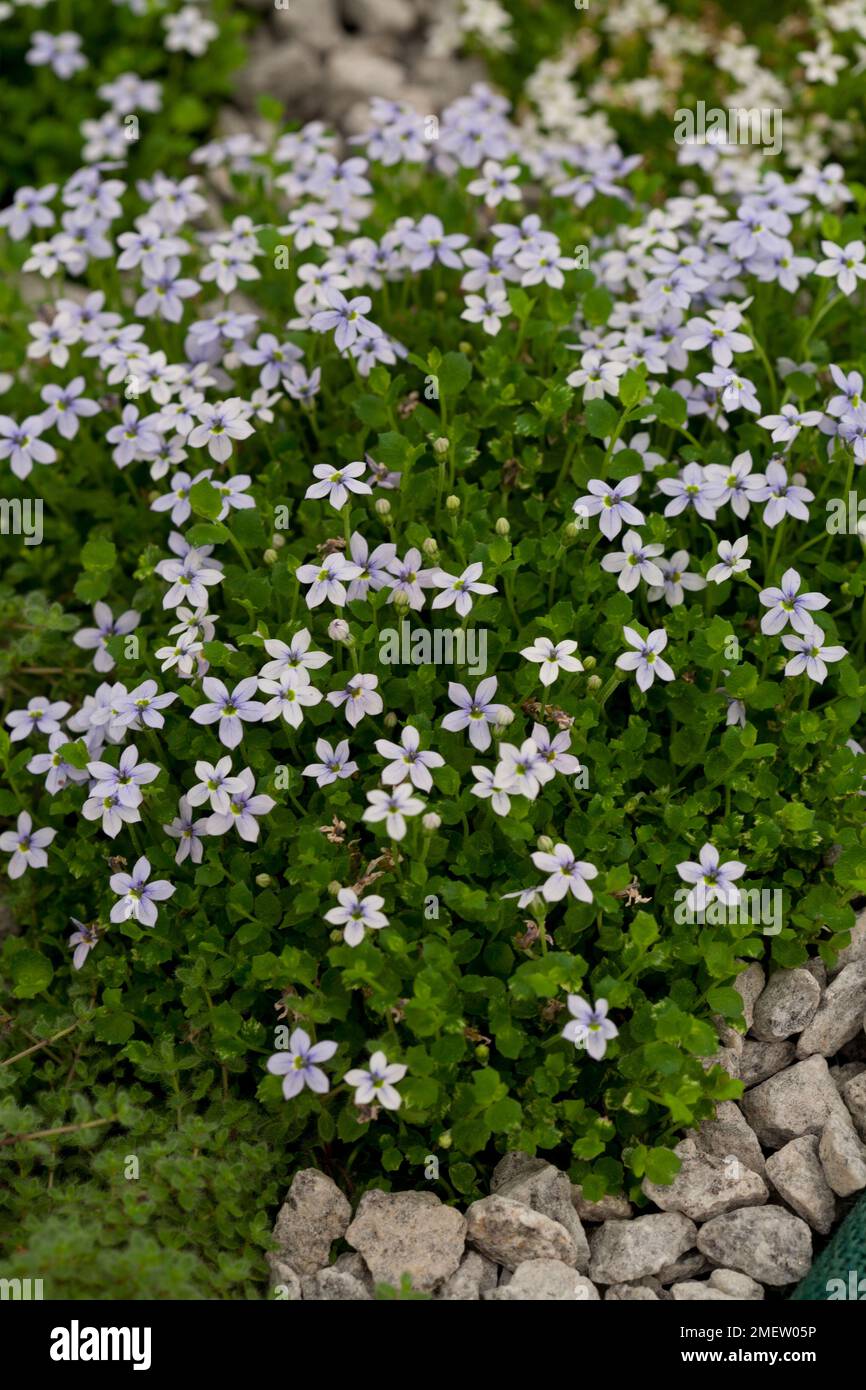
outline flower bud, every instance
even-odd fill
[[[447,455],[449,448],[449,442],[447,438],[440,436],[434,440],[433,445],[434,452],[439,455]]]
[[[573,522],[568,522],[563,529],[563,539],[569,542],[573,541],[577,538],[580,528]]]
[[[327,630],[328,637],[333,641],[342,642],[351,642],[351,634],[349,625],[344,618],[335,618],[330,623]]]
[[[375,503],[375,511],[379,516],[386,517],[390,515],[391,511],[391,506],[390,501],[386,498],[378,498]]]
[[[495,531],[497,535],[502,537],[510,535],[510,523],[507,517],[501,516],[497,520],[495,524]]]
[[[278,552],[274,549],[266,549],[263,555],[263,559],[264,563],[270,566],[274,565],[278,559]]]
[[[337,896],[343,886],[338,881],[334,880],[328,884],[328,892],[333,896]]]
[[[447,291],[440,289],[435,292],[433,297],[434,299],[434,303],[438,305],[444,305],[448,299]]]
[[[537,838],[537,848],[539,852],[550,853],[554,850],[554,843],[550,836],[542,835]]]
[[[447,497],[445,502],[446,508],[450,513],[455,513],[460,509],[461,503],[459,498],[452,494]]]
[[[424,554],[429,558],[434,559],[438,557],[439,551],[437,541],[432,537],[427,537],[423,542],[421,547]]]
[[[447,1149],[451,1147],[453,1142],[451,1132],[446,1130],[439,1136],[438,1145],[441,1148]]]
[[[584,671],[592,671],[597,665],[596,657],[590,654],[583,658]]]
[[[473,344],[464,340],[458,344],[459,351],[465,355],[470,356],[474,355],[474,348]]]
[[[285,538],[281,532],[274,532],[271,538],[271,547],[278,550],[284,547],[285,543]]]
[[[514,721],[514,714],[511,709],[503,705],[499,707],[495,723],[495,727],[497,731],[504,731]]]
[[[588,678],[587,687],[590,692],[594,692],[601,688],[602,683],[601,678],[597,675],[593,674]]]
[[[476,1059],[483,1063],[486,1063],[490,1055],[490,1048],[485,1044],[479,1044],[474,1048]]]
[[[257,875],[255,879],[256,885],[261,888],[267,888],[272,882],[271,876],[267,873],[264,872]]]
[[[398,721],[396,713],[393,711],[388,711],[383,718],[383,724],[386,729],[392,729],[396,726]]]
[[[408,609],[410,603],[409,598],[401,588],[394,590],[393,605],[399,610]]]
[[[436,812],[429,812],[422,817],[422,826],[426,832],[431,833],[438,829],[441,824],[441,818]]]

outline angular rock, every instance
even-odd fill
[[[389,34],[404,34],[414,28],[416,23],[416,16],[411,5],[405,0],[345,0],[345,15],[366,35]]]
[[[814,957],[805,964],[802,968],[808,971],[817,982],[822,992],[826,987],[828,979],[827,967],[820,957]]]
[[[369,1292],[373,1293],[373,1279],[361,1255],[354,1251],[350,1251],[339,1255],[330,1268],[350,1275],[365,1285]]]
[[[740,995],[743,1001],[743,1012],[747,1032],[751,1028],[753,1020],[755,1004],[765,988],[766,980],[765,972],[759,962],[754,961],[744,970],[740,972],[734,981],[733,987]]]
[[[866,1187],[866,1151],[857,1134],[850,1116],[842,1117],[833,1115],[828,1121],[819,1141],[818,1154],[828,1184],[839,1196],[846,1197]]]
[[[316,1273],[328,1264],[331,1243],[345,1234],[351,1217],[351,1207],[345,1196],[329,1177],[315,1169],[305,1169],[295,1173],[285,1201],[278,1214],[273,1233],[280,1259],[289,1264],[300,1275]]]
[[[372,1294],[364,1282],[345,1271],[330,1267],[321,1271],[316,1276],[307,1276],[303,1282],[304,1301],[371,1301]]]
[[[778,970],[774,973],[755,1003],[752,1030],[755,1037],[764,1042],[778,1042],[803,1031],[812,1020],[821,1001],[821,988],[811,973],[803,969]]]
[[[804,1221],[779,1207],[770,1205],[726,1213],[714,1218],[701,1227],[696,1242],[699,1249],[718,1265],[745,1273],[760,1283],[777,1287],[797,1282],[808,1272],[812,1261],[812,1242],[810,1230]]]
[[[797,1055],[803,1059],[817,1053],[825,1057],[833,1056],[862,1029],[864,1013],[866,1009],[866,957],[861,957],[846,966],[837,974],[828,987],[812,1020],[798,1038]]]
[[[614,1284],[634,1282],[665,1268],[695,1245],[696,1225],[680,1213],[671,1212],[640,1216],[631,1221],[610,1220],[606,1222],[592,1234],[590,1241],[591,1257],[589,1276],[595,1283]]]
[[[319,55],[305,44],[295,42],[276,46],[270,45],[258,52],[238,75],[235,90],[238,102],[244,109],[255,110],[259,95],[270,95],[281,101],[292,101],[292,110],[306,113],[311,107],[311,100],[322,87],[322,64]]]
[[[501,1286],[486,1296],[488,1301],[599,1301],[600,1295],[594,1284],[574,1269],[559,1261],[550,1259],[533,1259],[519,1264],[507,1286]]]
[[[822,1234],[828,1234],[834,1224],[836,1209],[836,1198],[826,1179],[818,1154],[818,1137],[812,1133],[791,1141],[768,1158],[766,1171],[768,1177],[781,1198],[815,1230]]]
[[[731,1269],[720,1268],[712,1271],[708,1282],[710,1287],[720,1290],[732,1298],[751,1301],[764,1300],[765,1292],[761,1284],[742,1273]]]
[[[843,1084],[841,1093],[843,1101],[852,1117],[856,1129],[861,1138],[866,1140],[866,1068],[862,1068]],[[850,1065],[859,1067],[861,1065],[856,1063]]]
[[[704,1255],[696,1249],[688,1251],[670,1264],[657,1272],[655,1279],[662,1285],[670,1285],[674,1283],[692,1279],[696,1276],[705,1272],[709,1267],[709,1263]]]
[[[813,1055],[747,1091],[742,1100],[743,1112],[762,1143],[771,1148],[779,1148],[791,1140],[806,1134],[821,1134],[830,1116],[845,1109],[830,1075],[826,1060],[823,1056]]]
[[[694,1139],[700,1151],[729,1161],[736,1157],[744,1167],[764,1176],[765,1161],[758,1139],[737,1104],[733,1102],[722,1102],[717,1107],[715,1119],[704,1122],[697,1131],[688,1131],[687,1137]]]
[[[761,1177],[739,1161],[701,1152],[694,1140],[686,1138],[676,1145],[674,1152],[682,1159],[681,1168],[670,1185],[663,1185],[644,1180],[641,1187],[644,1193],[661,1211],[676,1211],[699,1223],[725,1212],[766,1202],[769,1194],[767,1186]]]
[[[841,950],[833,967],[828,969],[828,975],[832,979],[851,963],[866,957],[866,910],[864,910],[857,919],[851,931],[851,944]]]
[[[577,1247],[569,1231],[559,1223],[521,1203],[497,1194],[477,1201],[468,1207],[466,1238],[468,1243],[488,1258],[512,1271],[527,1260],[554,1259],[574,1268],[578,1257]]]
[[[540,1173],[549,1165],[546,1160],[535,1156],[531,1156],[520,1150],[512,1150],[505,1154],[494,1167],[490,1182],[491,1195],[498,1193],[503,1186],[519,1177],[526,1177]]]
[[[522,1203],[563,1226],[572,1237],[577,1254],[574,1267],[585,1273],[589,1264],[589,1245],[580,1220],[573,1206],[571,1198],[571,1184],[568,1176],[548,1163],[544,1163],[543,1168],[532,1171],[526,1167],[497,1189],[498,1195]]]
[[[713,1056],[699,1058],[700,1063],[705,1071],[710,1071],[714,1067],[719,1065],[732,1079],[739,1079],[739,1051],[733,1047],[721,1047]]]
[[[605,1290],[604,1301],[659,1301],[658,1294],[646,1285],[636,1284],[619,1284],[610,1286]]]
[[[469,1250],[465,1254],[457,1271],[444,1282],[436,1296],[439,1301],[469,1301],[478,1300],[497,1286],[497,1267],[495,1263],[487,1259],[477,1251]]]
[[[585,1199],[580,1184],[572,1184],[571,1193],[572,1203],[579,1217],[586,1222],[600,1222],[610,1219],[628,1219],[633,1215],[631,1205],[625,1197],[620,1195],[608,1195],[595,1202]]]
[[[315,4],[299,4],[292,0],[289,9],[273,9],[272,21],[275,26],[280,50],[285,47],[287,39],[298,39],[320,52],[330,51],[336,44],[344,40],[345,34],[337,18],[334,0],[316,0]]]
[[[286,1262],[282,1260],[276,1252],[267,1252],[266,1257],[270,1270],[269,1288],[274,1298],[286,1301],[300,1301],[302,1297],[302,1291],[301,1280],[293,1268]]]
[[[837,1087],[841,1092],[847,1083],[866,1070],[866,1063],[856,1060],[838,1062],[840,1063],[830,1066],[830,1073]]]
[[[363,41],[358,40],[343,43],[328,55],[326,65],[326,79],[337,102],[342,109],[348,109],[357,99],[378,96],[385,98],[399,98],[404,82],[404,74],[401,66],[376,52]]]
[[[444,1205],[435,1194],[427,1192],[386,1193],[371,1189],[363,1195],[354,1219],[345,1234],[347,1242],[361,1254],[376,1283],[383,1282],[398,1288],[403,1274],[409,1274],[414,1289],[428,1292],[456,1271],[463,1256],[467,1221],[456,1209]]]
[[[708,1282],[687,1282],[672,1285],[671,1293],[675,1301],[733,1301],[734,1296],[730,1295],[719,1289],[711,1286]]]
[[[740,1057],[740,1078],[747,1089],[774,1075],[792,1064],[795,1054],[795,1045],[792,1041],[768,1042],[745,1039]]]

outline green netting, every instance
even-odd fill
[[[792,1300],[828,1301],[838,1299],[857,1299],[866,1301],[866,1196],[862,1196],[813,1265],[810,1271],[791,1296]]]

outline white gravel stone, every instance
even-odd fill
[[[375,36],[379,34],[405,34],[413,29],[417,21],[417,17],[411,5],[405,0],[345,0],[345,14],[366,36]]]
[[[712,1271],[708,1282],[711,1287],[719,1290],[732,1298],[751,1301],[759,1301],[764,1299],[765,1293],[763,1286],[745,1274],[731,1269],[720,1268]]]
[[[467,1250],[457,1271],[446,1280],[435,1297],[442,1301],[469,1301],[481,1299],[484,1294],[496,1288],[498,1272],[497,1265],[474,1250]]]
[[[573,1184],[571,1189],[572,1203],[579,1217],[586,1222],[596,1223],[611,1219],[629,1219],[634,1211],[627,1199],[620,1195],[609,1195],[596,1202],[590,1201],[583,1197],[581,1185]]]
[[[273,1233],[280,1259],[291,1266],[299,1275],[314,1274],[327,1265],[332,1243],[345,1234],[351,1217],[351,1207],[345,1196],[329,1177],[315,1169],[305,1169],[295,1173],[285,1201],[278,1214]]]
[[[826,1179],[818,1154],[818,1137],[812,1133],[792,1140],[767,1159],[767,1175],[781,1198],[818,1233],[827,1234],[832,1229],[836,1212],[836,1198]]]
[[[345,1234],[346,1241],[361,1254],[376,1283],[383,1282],[398,1288],[404,1273],[410,1275],[414,1289],[429,1291],[456,1271],[463,1255],[466,1230],[466,1218],[454,1208],[445,1206],[435,1194],[427,1192],[387,1193],[370,1189],[363,1195],[354,1219]]]
[[[672,1286],[671,1291],[672,1296],[675,1301],[733,1301],[733,1297],[721,1290],[713,1287],[707,1282],[694,1282],[686,1281]]]
[[[378,53],[362,40],[345,42],[328,55],[326,63],[326,79],[341,110],[348,109],[357,99],[378,96],[392,99],[400,97],[405,80],[404,71],[400,65]]]
[[[779,970],[773,974],[755,1004],[751,1031],[755,1037],[764,1042],[780,1042],[805,1029],[814,1016],[821,1000],[821,988],[811,973],[803,969]]]
[[[829,1185],[840,1197],[846,1197],[866,1187],[866,1151],[857,1134],[850,1116],[842,1117],[834,1115],[828,1121],[819,1140],[818,1155]]]
[[[715,1119],[704,1122],[697,1131],[689,1130],[686,1137],[693,1138],[701,1152],[723,1158],[733,1166],[732,1161],[735,1157],[745,1167],[763,1176],[765,1167],[764,1155],[757,1137],[738,1105],[733,1102],[722,1102],[717,1107]]]
[[[529,1259],[554,1259],[574,1268],[579,1254],[573,1238],[561,1224],[525,1205],[497,1194],[477,1201],[470,1206],[466,1214],[468,1243],[490,1259],[512,1271]]]
[[[791,1140],[810,1133],[820,1135],[830,1115],[844,1111],[844,1105],[830,1075],[826,1059],[820,1055],[813,1055],[747,1091],[742,1100],[743,1113],[761,1142],[770,1148],[779,1148]]]
[[[862,957],[855,960],[836,975],[824,994],[813,1019],[800,1035],[797,1046],[797,1056],[803,1058],[816,1054],[826,1057],[833,1056],[862,1029],[864,1013],[866,1009],[866,958]]]
[[[795,1058],[795,1044],[789,1040],[774,1042],[766,1042],[750,1039],[745,1039],[740,1057],[740,1077],[746,1089],[758,1084],[791,1065]]]
[[[866,1066],[844,1082],[841,1092],[843,1100],[852,1117],[856,1129],[861,1138],[866,1140]],[[850,1064],[859,1067],[861,1064]]]
[[[634,1282],[663,1269],[696,1244],[697,1229],[694,1223],[680,1213],[672,1212],[640,1216],[631,1221],[608,1220],[593,1233],[590,1240],[591,1258],[589,1274],[595,1283],[610,1284]]]
[[[674,1283],[693,1279],[697,1276],[706,1272],[709,1267],[709,1263],[705,1256],[698,1250],[694,1249],[687,1252],[669,1265],[658,1271],[654,1278],[662,1285],[670,1285]]]
[[[520,1202],[563,1226],[571,1235],[576,1251],[575,1268],[585,1273],[589,1265],[589,1245],[580,1220],[571,1200],[571,1184],[567,1175],[545,1161],[540,1168],[525,1167],[497,1188],[497,1195]]]
[[[608,1287],[605,1292],[604,1301],[659,1301],[659,1296],[655,1291],[645,1285],[637,1284],[616,1284]]]
[[[508,1284],[488,1293],[486,1297],[488,1301],[599,1301],[600,1295],[594,1284],[571,1267],[559,1261],[548,1259],[536,1259],[523,1262],[517,1266]]]
[[[682,1160],[680,1169],[671,1184],[663,1185],[644,1180],[641,1187],[644,1193],[661,1211],[678,1211],[697,1223],[705,1221],[724,1212],[766,1202],[769,1194],[766,1184],[760,1176],[737,1160],[733,1163],[721,1156],[700,1152],[694,1139],[687,1138],[676,1145],[674,1151]]]
[[[272,1296],[283,1301],[300,1301],[302,1297],[301,1281],[294,1269],[274,1252],[267,1252],[266,1259],[270,1272],[269,1286]]]
[[[235,85],[236,100],[245,110],[255,110],[259,95],[268,95],[284,102],[291,102],[293,111],[308,115],[323,83],[323,70],[320,56],[306,44],[294,42],[268,45],[255,53],[247,65],[238,75]]]
[[[857,919],[851,931],[851,944],[840,952],[834,966],[827,971],[831,979],[838,975],[841,971],[854,961],[866,958],[866,910],[864,910]]]
[[[765,1285],[782,1286],[798,1281],[809,1271],[812,1259],[812,1240],[808,1224],[776,1205],[750,1208],[717,1216],[702,1226],[697,1236],[697,1247],[719,1266],[738,1270]]]

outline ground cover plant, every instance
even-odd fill
[[[3,82],[0,91],[0,201],[5,205],[16,191],[70,175],[84,159],[99,161],[120,159],[141,176],[189,155],[212,129],[221,104],[231,95],[233,75],[245,58],[241,37],[250,20],[227,0],[215,0],[205,8],[175,0],[106,0],[106,4],[53,4],[6,0],[0,6],[0,40],[3,56]]]
[[[605,126],[577,141],[479,86],[432,121],[386,100],[372,103],[369,131],[348,147],[317,124],[238,144],[212,140],[186,164],[138,175],[99,156],[1,213],[0,461],[3,468],[3,895],[21,932],[3,940],[2,1158],[10,1275],[52,1270],[54,1296],[255,1296],[275,1203],[297,1166],[320,1166],[348,1189],[423,1186],[462,1202],[484,1193],[497,1156],[516,1146],[560,1161],[591,1197],[674,1176],[676,1137],[742,1088],[717,1064],[715,1018],[740,1019],[735,975],[752,958],[788,967],[844,946],[866,878],[861,749],[866,580],[858,485],[866,448],[862,374],[866,191],[819,143],[768,160],[760,145],[677,146],[670,121],[665,177]]]

